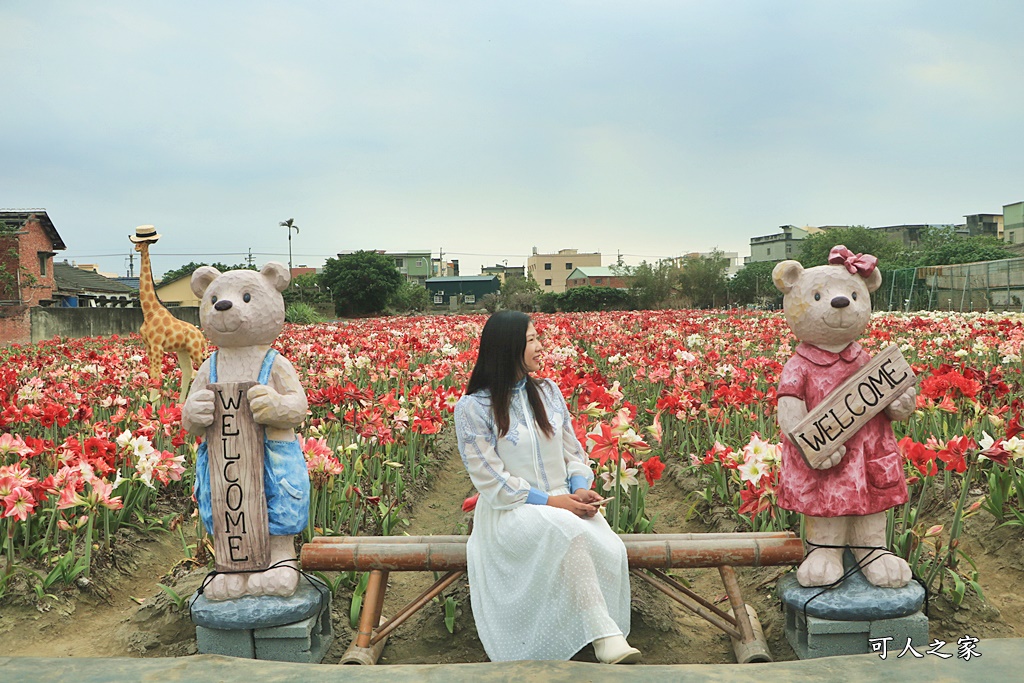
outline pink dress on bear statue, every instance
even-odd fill
[[[778,491],[778,503],[782,508],[817,517],[861,516],[876,513],[906,502],[908,497],[901,456],[887,415],[882,411],[845,442],[846,454],[835,467],[820,470],[811,468],[785,434],[782,439],[782,461]],[[870,356],[854,341],[838,354],[802,342],[782,370],[777,392],[778,397],[790,396],[804,400],[808,413],[849,377],[870,362]]]

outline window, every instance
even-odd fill
[[[552,284],[552,280],[549,278],[544,280],[544,285],[547,286],[551,286]]]
[[[770,256],[771,254],[771,249],[772,248],[768,247],[766,253],[766,254]]]
[[[433,303],[436,304],[443,304],[444,302],[444,298],[443,294],[435,294],[433,298]]]
[[[545,264],[544,262],[544,270],[550,271],[552,269],[552,265],[550,262],[546,262]]]
[[[475,295],[473,294],[465,294],[464,299],[465,303],[470,304],[476,303],[475,302]]]
[[[573,265],[571,262],[567,262],[565,265],[565,269],[570,271],[573,270]]]
[[[404,259],[400,258],[395,258],[395,267],[400,268],[404,267]]]
[[[424,261],[421,257],[421,259],[417,259],[416,263],[416,267],[423,267],[424,263]]]
[[[602,278],[600,277],[595,277],[594,279],[594,283],[597,284],[602,284]]]
[[[45,277],[47,276],[47,262],[49,257],[49,253],[45,252],[38,252],[39,268],[40,276]]]

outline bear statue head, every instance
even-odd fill
[[[881,274],[876,267],[877,261],[873,256],[853,253],[840,244],[831,250],[828,265],[805,268],[795,260],[782,261],[774,269],[772,275],[775,285],[784,295],[783,309],[788,323],[797,338],[804,342],[831,350],[840,350],[863,334],[870,319],[871,311],[870,294],[881,286]]]
[[[250,270],[234,270],[223,273],[210,266],[199,267],[191,277],[191,290],[201,299],[200,320],[204,332],[217,346],[226,348],[272,344],[284,327],[285,309],[282,294],[291,279],[286,266],[276,262],[268,262],[259,272]]]

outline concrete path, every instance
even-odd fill
[[[875,654],[824,658],[804,661],[743,665],[613,666],[574,662],[529,662],[440,665],[402,665],[369,667],[262,662],[209,655],[159,659],[101,658],[67,658],[61,659],[0,657],[0,678],[4,681],[61,683],[170,682],[276,683],[280,681],[365,683],[376,680],[391,683],[453,683],[549,681],[636,683],[658,681],[733,683],[814,683],[883,681],[905,683],[940,683],[958,681],[978,683],[1021,681],[1024,667],[1024,639],[984,639],[975,649],[981,657],[958,658],[954,642],[942,650],[954,654],[946,660],[931,654],[917,660],[909,653],[898,659],[899,650],[889,652],[885,661]]]

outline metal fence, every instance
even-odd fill
[[[903,269],[883,272],[883,283],[874,296],[874,310],[904,311],[929,310],[946,310],[963,312],[1008,311],[1024,312],[1024,257],[993,261]]]

